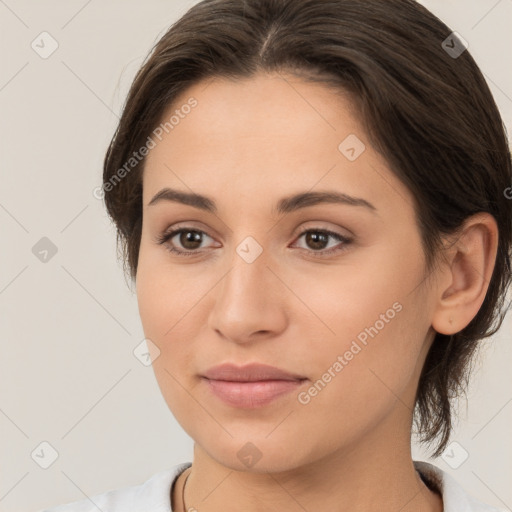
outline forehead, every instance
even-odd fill
[[[171,187],[223,198],[236,196],[268,203],[268,194],[283,196],[294,192],[318,188],[336,188],[345,193],[356,195],[364,193],[373,197],[373,203],[385,201],[390,187],[403,196],[408,192],[386,168],[386,162],[371,148],[349,95],[338,92],[320,83],[307,82],[295,76],[282,74],[260,74],[248,79],[239,80],[220,78],[208,79],[195,84],[181,94],[163,114],[162,123],[169,122],[160,139],[154,138],[156,145],[146,157],[143,182],[144,205],[163,187]],[[356,150],[364,149],[357,159],[350,161],[345,153],[345,140],[360,145]]]
[[[172,129],[169,125],[168,130],[177,144],[185,141],[194,142],[190,136],[192,131],[196,143],[206,146],[217,145],[229,146],[233,139],[224,139],[227,134],[239,140],[257,138],[259,143],[274,147],[294,140],[300,143],[311,141],[310,147],[329,132],[330,138],[325,145],[336,142],[344,130],[350,129],[357,132],[363,137],[363,130],[358,121],[353,104],[346,93],[332,89],[321,83],[307,82],[293,75],[260,73],[250,78],[234,79],[214,77],[195,84],[179,95],[163,114],[161,120],[162,124],[174,117]],[[193,99],[196,104],[192,109],[187,106]],[[158,150],[153,152],[154,157]]]

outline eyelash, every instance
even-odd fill
[[[346,250],[348,245],[354,240],[329,230],[317,228],[306,228],[298,235],[297,240],[305,234],[312,232],[315,233],[321,233],[334,238],[343,243],[342,247],[337,247],[317,251],[306,249],[302,249],[312,253],[316,257],[324,257],[329,256],[334,253],[340,253]],[[156,237],[155,242],[165,246],[166,250],[179,256],[195,256],[200,253],[198,250],[192,251],[183,251],[164,244],[178,234],[185,232],[196,232],[209,236],[208,234],[201,230],[193,228],[184,227],[176,229],[168,233],[164,233]]]

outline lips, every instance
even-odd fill
[[[240,366],[230,363],[227,363],[211,368],[200,376],[207,385],[207,389],[217,398],[231,407],[246,409],[260,408],[270,404],[279,398],[289,394],[302,386],[308,379],[301,375],[283,370],[272,366],[256,363]]]
[[[240,366],[230,363],[226,363],[211,368],[202,374],[201,376],[211,380],[237,382],[277,381],[301,381],[307,379],[304,376],[289,372],[273,366],[257,363],[248,364],[244,366]]]

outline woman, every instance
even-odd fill
[[[506,193],[512,182],[510,154],[500,115],[482,75],[462,40],[425,8],[411,0],[204,0],[193,7],[160,39],[133,81],[120,123],[105,157],[103,193],[108,211],[116,225],[127,268],[136,285],[140,315],[156,377],[169,408],[194,442],[194,460],[158,473],[144,483],[52,509],[56,511],[207,511],[319,510],[449,512],[496,510],[475,500],[441,468],[411,459],[410,443],[412,426],[437,456],[448,446],[452,422],[451,398],[460,394],[479,341],[499,329],[510,275],[512,203]]]

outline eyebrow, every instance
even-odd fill
[[[307,191],[290,196],[281,199],[273,209],[272,213],[283,214],[291,213],[300,209],[326,203],[363,207],[377,215],[377,209],[373,204],[362,198],[354,197],[344,193],[329,191],[323,191],[311,192]],[[208,212],[217,213],[217,207],[214,200],[209,197],[203,195],[181,191],[169,188],[163,188],[149,201],[148,206],[154,205],[163,201],[168,201],[175,202],[191,206]]]

